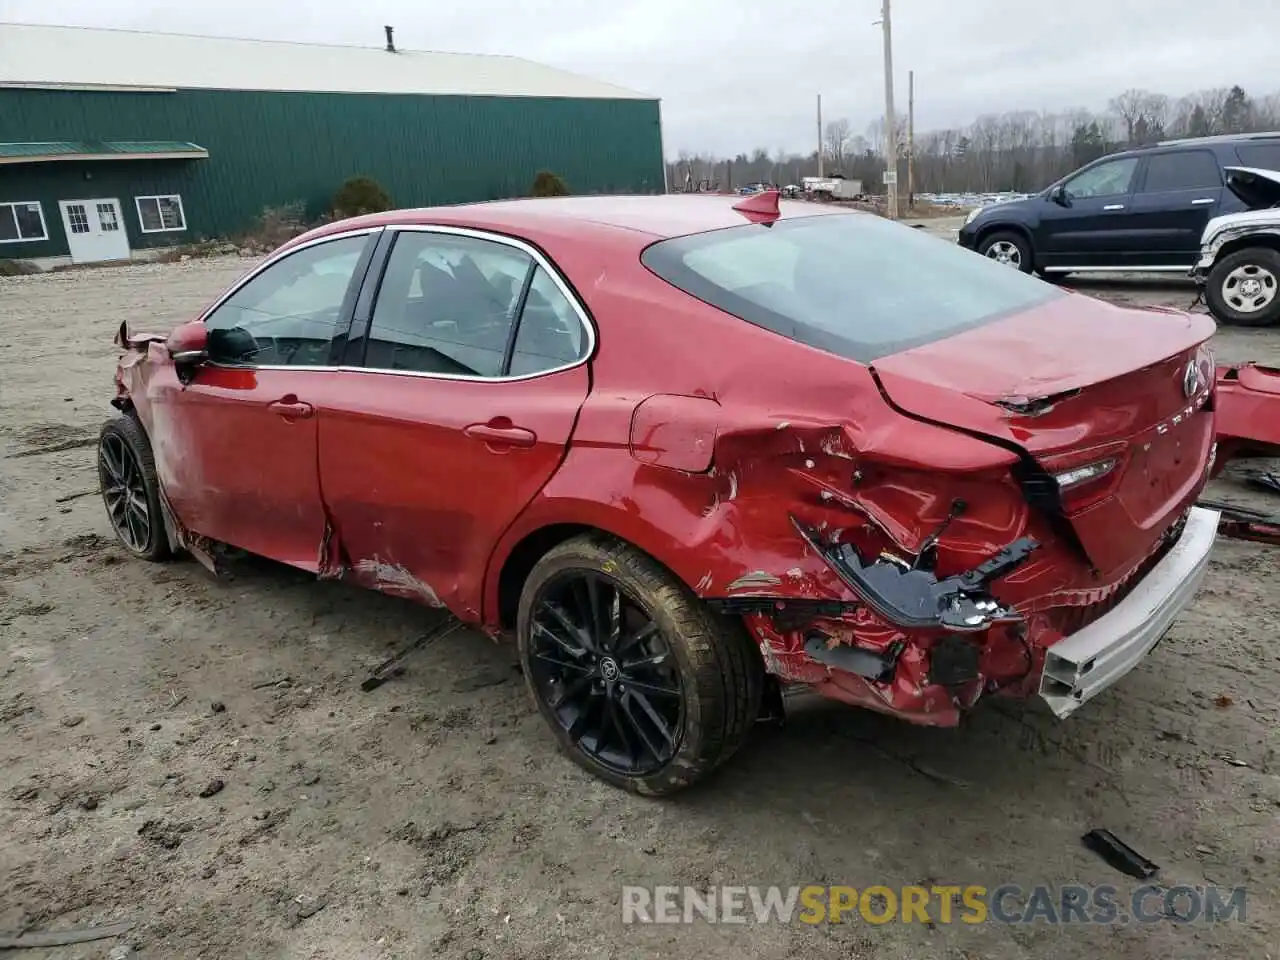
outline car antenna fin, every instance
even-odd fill
[[[734,204],[732,209],[741,213],[754,223],[771,223],[780,217],[779,198],[779,191],[774,189],[753,194]]]

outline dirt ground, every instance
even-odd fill
[[[980,710],[960,730],[929,730],[834,706],[801,710],[783,730],[765,730],[709,785],[670,801],[652,802],[606,788],[560,757],[521,687],[511,648],[463,631],[411,654],[405,675],[367,693],[359,687],[374,665],[435,623],[433,612],[259,561],[218,580],[191,560],[156,566],[130,560],[115,543],[97,492],[93,442],[108,407],[118,323],[162,330],[189,316],[250,264],[234,257],[0,279],[0,933],[132,920],[126,935],[89,944],[14,952],[24,958],[501,958],[648,957],[967,960],[1236,957],[1258,960],[1280,956],[1280,645],[1280,550],[1221,540],[1204,591],[1167,640],[1123,682],[1064,723],[1007,705]],[[1137,885],[1081,846],[1082,833],[1106,826],[1161,866],[1159,883],[1248,887],[1246,921],[1211,925],[1046,926],[892,924],[623,926],[619,904],[622,884],[1081,884]],[[1114,281],[1079,289],[1126,302],[1190,304],[1190,287]],[[1220,358],[1280,361],[1280,333],[1224,331],[1216,338]],[[1216,491],[1247,497],[1238,475]]]

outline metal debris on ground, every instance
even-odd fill
[[[411,653],[448,636],[463,626],[460,620],[450,618],[426,633],[420,636],[377,666],[361,684],[361,691],[368,692],[374,690],[387,681],[403,673],[403,660]]]
[[[1109,831],[1104,829],[1094,829],[1083,835],[1082,840],[1085,847],[1098,854],[1104,861],[1117,870],[1137,879],[1147,879],[1158,873],[1159,867],[1125,844]]]
[[[1218,532],[1222,536],[1254,542],[1280,546],[1280,515],[1269,514],[1222,501],[1202,498],[1197,501],[1197,506],[1220,512]]]

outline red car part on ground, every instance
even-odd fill
[[[1233,459],[1255,457],[1280,457],[1280,370],[1254,363],[1218,365],[1216,369],[1216,417],[1217,449],[1212,475],[1219,474],[1227,462]]]
[[[167,338],[121,334],[115,420],[105,426],[99,461],[108,508],[122,540],[141,557],[226,544],[447,610],[496,634],[515,629],[530,691],[570,756],[598,775],[634,790],[669,793],[704,775],[734,752],[759,710],[766,677],[927,725],[953,725],[983,694],[1039,695],[1062,717],[1120,679],[1159,641],[1204,577],[1218,515],[1193,506],[1206,481],[1214,432],[1209,318],[1122,308],[1070,294],[878,217],[760,195],[739,202],[704,196],[515,201],[383,214],[333,223],[292,241],[196,319]]]

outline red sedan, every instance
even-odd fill
[[[730,756],[789,684],[926,725],[951,726],[984,695],[1040,696],[1062,718],[1133,669],[1191,600],[1207,567],[1218,515],[1193,505],[1209,470],[1214,442],[1212,320],[1178,313],[1124,309],[1065,291],[874,215],[779,200],[774,192],[742,200],[713,196],[542,198],[390,213],[332,223],[288,243],[191,321],[166,336],[121,334],[115,417],[102,430],[99,459],[104,499],[120,540],[136,555],[156,561],[182,549],[208,562],[226,545],[446,610],[496,636],[514,631],[529,691],[568,755],[604,780],[642,793],[670,793],[701,778]]]

